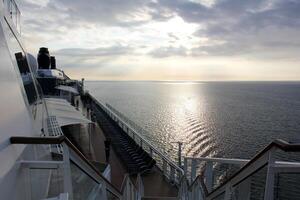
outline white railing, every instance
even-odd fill
[[[122,200],[141,200],[144,195],[144,188],[142,180],[140,175],[138,174],[136,181],[136,184],[133,183],[128,174],[126,174],[121,187],[121,191],[123,195]]]
[[[187,191],[185,195],[192,199],[198,199],[202,196],[205,196],[205,199],[241,199],[246,200],[250,199],[263,198],[264,200],[279,199],[284,196],[290,199],[296,199],[300,198],[300,192],[295,189],[290,189],[290,191],[285,194],[280,194],[289,187],[292,188],[296,186],[300,180],[300,161],[299,156],[295,153],[300,151],[300,145],[296,144],[291,144],[277,139],[251,160],[239,159],[215,158],[185,158],[185,173],[190,175],[189,179],[191,184],[186,190],[183,187],[182,191]],[[232,171],[230,177],[220,173],[220,169],[226,172],[226,167],[219,167],[222,165],[230,165],[229,171],[232,166],[237,166],[236,171]],[[293,179],[285,180],[278,177],[287,174],[293,175]],[[203,183],[202,185],[197,182],[195,187],[195,179],[202,179]],[[282,159],[287,160],[288,158],[292,160],[286,161],[282,161]],[[197,198],[191,197],[196,195]]]
[[[278,187],[288,187],[285,185],[279,185],[279,176],[286,173],[299,175],[293,183],[297,185],[300,180],[300,155],[293,160],[286,161],[290,156],[278,156],[278,151],[285,153],[292,153],[291,157],[295,157],[295,153],[300,151],[300,144],[291,144],[281,140],[277,140],[273,142],[251,160],[241,159],[213,158],[196,158],[186,157],[184,161],[184,171],[165,155],[158,150],[138,133],[132,126],[127,123],[112,109],[96,100],[90,96],[98,106],[108,114],[118,125],[122,129],[141,147],[146,151],[157,161],[157,165],[168,179],[179,185],[179,199],[206,199],[211,200],[222,199],[226,200],[233,199],[241,199],[246,200],[259,198],[260,199],[268,200],[281,197],[285,195],[291,198],[300,198],[300,190],[292,191],[287,194],[281,194],[283,190]]]
[[[238,159],[218,158],[198,157],[185,157],[184,160],[184,171],[186,175],[190,175],[188,177],[189,182],[192,183],[196,178],[199,173],[201,173],[208,191],[211,192],[214,184],[214,179],[213,174],[214,170],[214,166],[216,163],[220,164],[235,165],[239,167],[240,168],[248,162],[249,162],[249,160],[243,159]]]
[[[95,98],[90,95],[89,95],[98,106],[109,115],[111,119],[115,121],[121,129],[123,129],[125,133],[126,133],[141,147],[156,161],[156,165],[162,172],[165,177],[170,181],[176,184],[180,183],[181,179],[184,175],[184,171],[173,161],[167,156],[169,155],[164,154],[158,150],[158,148],[154,146],[149,142],[130,125],[126,122],[111,109],[107,106],[105,104],[101,103],[95,99]]]
[[[119,199],[119,200],[123,199],[127,200],[127,198],[104,177],[80,152],[72,143],[63,136],[57,137],[11,137],[11,144],[27,144],[27,148],[31,153],[31,157],[19,161],[20,168],[28,176],[26,180],[30,182],[26,184],[22,183],[27,191],[25,199],[44,199],[48,197],[48,192],[52,191],[51,195],[67,194],[68,199]],[[61,157],[53,158],[50,150],[51,148],[50,144],[61,144],[63,147],[63,152]],[[129,196],[133,196],[133,191],[129,190]],[[55,182],[48,181],[52,179]]]

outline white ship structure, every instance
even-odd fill
[[[45,47],[41,47],[37,56],[27,53],[21,39],[20,26],[20,12],[14,0],[0,0],[0,88],[1,92],[0,119],[0,200],[36,200],[115,199],[133,200],[144,199],[190,199],[227,200],[233,199],[242,200],[262,199],[266,200],[279,199],[300,199],[300,182],[299,144],[278,140],[274,141],[250,160],[229,158],[185,157],[181,155],[181,142],[178,151],[178,158],[175,162],[144,138],[125,117],[110,105],[96,100],[84,87],[84,80],[74,80],[68,77],[56,64],[56,60]]]

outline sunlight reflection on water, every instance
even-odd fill
[[[159,148],[176,159],[176,151],[177,145],[171,142],[180,141],[184,142],[183,154],[190,156],[215,156],[245,158],[249,158],[271,141],[277,138],[290,140],[299,137],[297,134],[300,127],[300,84],[266,83],[210,83],[188,82],[108,82],[86,82],[87,87],[96,98],[108,103],[121,112],[145,130],[144,135]]]

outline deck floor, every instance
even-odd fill
[[[80,128],[73,128],[75,139],[79,144],[82,148],[81,149],[88,159],[103,163],[105,163],[105,150],[104,146],[105,136],[98,123],[95,123],[90,125],[80,125]],[[143,185],[144,183],[144,196],[153,197],[176,197],[178,193],[177,187],[172,185],[168,182],[167,182],[158,168],[154,166],[153,171],[146,175],[142,175]],[[112,147],[110,151],[110,156],[109,163],[111,167],[111,183],[121,190],[122,183],[124,178],[126,174],[126,168],[118,157],[116,153]],[[84,106],[80,100],[79,109],[86,117],[90,119],[90,112],[89,114]],[[136,177],[132,176],[131,178],[134,183]],[[91,132],[91,135],[86,133]]]

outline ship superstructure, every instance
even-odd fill
[[[110,105],[97,100],[84,89],[84,78],[80,81],[70,79],[56,64],[56,59],[46,47],[40,48],[37,58],[27,53],[22,43],[20,35],[20,12],[14,0],[2,0],[0,4],[0,88],[1,92],[0,117],[0,199],[58,199],[62,200],[73,199],[239,199],[243,200],[252,199],[296,199],[300,197],[300,188],[296,185],[300,179],[299,175],[300,169],[299,157],[300,145],[279,140],[272,143],[250,160],[240,159],[212,158],[198,158],[182,157],[180,144],[177,163],[144,138],[124,116]]]

